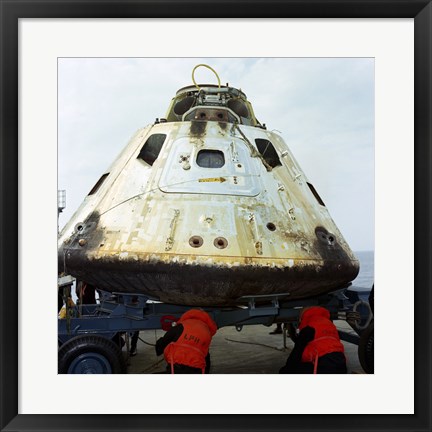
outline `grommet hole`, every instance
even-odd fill
[[[191,246],[195,248],[199,248],[198,247],[202,246],[203,242],[203,241],[202,237],[198,236],[192,236],[189,240],[190,247]]]
[[[214,240],[214,246],[220,249],[223,249],[227,247],[228,246],[228,242],[225,238],[221,237],[219,237]]]
[[[275,231],[276,229],[276,227],[274,223],[268,222],[270,223],[267,223],[266,227],[271,231]]]

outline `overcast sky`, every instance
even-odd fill
[[[67,222],[96,182],[128,142],[137,129],[154,122],[156,117],[164,117],[171,99],[178,89],[192,83],[191,74],[193,67],[200,63],[210,64],[218,73],[222,82],[243,90],[253,105],[256,117],[270,129],[278,131],[288,145],[308,178],[320,194],[335,222],[354,251],[374,250],[374,60],[366,58],[96,58],[59,58],[58,63],[58,189],[66,189],[66,208],[60,216],[60,228]],[[195,75],[197,82],[217,84],[215,76],[207,69],[199,68]]]

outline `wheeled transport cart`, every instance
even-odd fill
[[[101,291],[98,304],[68,307],[67,299],[70,294],[71,279],[67,279],[63,284],[59,284],[66,306],[66,318],[58,320],[58,372],[69,374],[103,374],[126,373],[125,353],[121,349],[119,342],[121,334],[127,335],[141,330],[162,329],[167,330],[181,315],[192,307],[161,303],[144,295],[137,294],[109,293]],[[275,323],[284,323],[284,337],[294,337],[301,309],[308,306],[323,306],[330,311],[332,319],[346,320],[355,332],[340,332],[341,339],[359,345],[358,353],[360,362],[366,373],[373,373],[373,312],[369,301],[370,290],[352,286],[318,297],[293,301],[281,300],[284,295],[244,297],[239,300],[239,306],[223,308],[204,308],[211,316],[219,328],[226,326],[234,326],[239,330],[245,325],[261,325],[270,326]]]

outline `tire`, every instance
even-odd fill
[[[374,374],[374,324],[373,320],[370,324],[361,335],[360,337],[358,349],[358,355],[360,363],[364,371],[368,374]]]
[[[121,350],[113,341],[98,335],[80,335],[71,339],[62,345],[58,352],[58,374],[121,374],[126,372],[126,367]]]

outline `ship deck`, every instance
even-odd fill
[[[210,348],[211,360],[211,374],[277,374],[280,368],[285,364],[286,360],[294,345],[288,337],[285,349],[283,334],[269,335],[276,326],[267,327],[263,325],[248,325],[238,332],[235,327],[222,327],[213,338]],[[128,374],[164,373],[166,364],[163,356],[157,357],[153,346],[147,345],[141,341],[154,345],[157,339],[164,334],[164,330],[148,330],[140,332],[140,339],[137,346],[137,355],[128,359]],[[349,374],[363,374],[364,372],[359,362],[357,351],[357,345],[343,341]],[[339,330],[350,331],[349,325],[343,321],[334,321]]]

